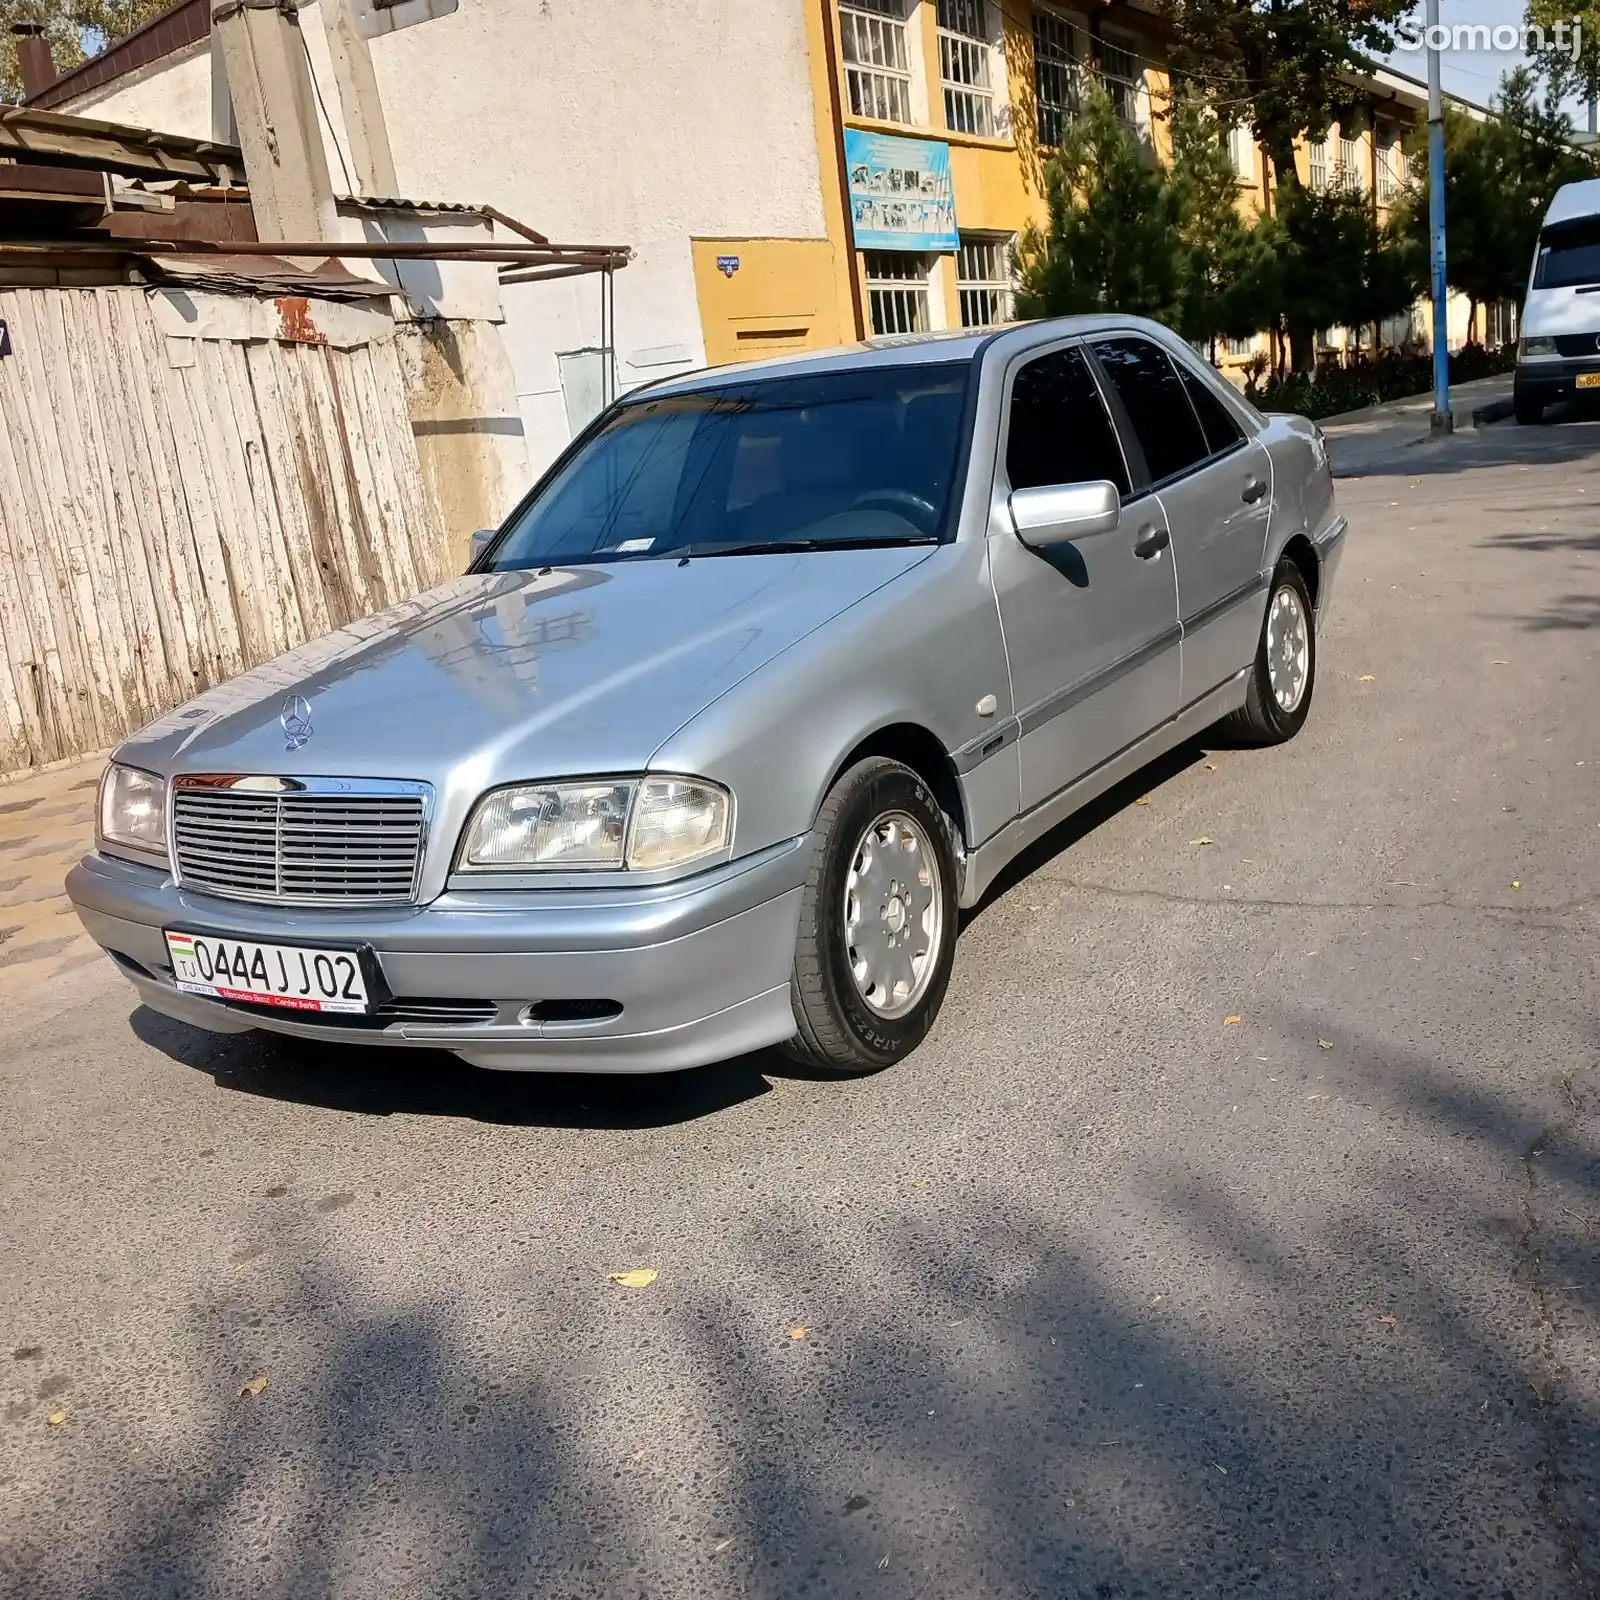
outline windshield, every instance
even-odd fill
[[[933,365],[878,365],[829,374],[780,377],[626,403],[607,416],[589,439],[516,515],[489,555],[486,570],[830,546],[931,542],[943,532],[955,469],[971,361]]]
[[[1576,222],[1552,226],[1541,233],[1533,286],[1537,289],[1600,286],[1600,218],[1586,218]]]

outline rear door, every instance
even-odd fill
[[[991,528],[990,556],[1021,734],[1020,769],[1022,806],[1025,811],[1100,764],[1175,713],[1179,688],[1177,593],[1160,504],[1132,475],[1090,358],[1077,343],[1021,357],[1010,377],[996,478],[1000,512]],[[1093,481],[1111,480],[1123,497],[1123,515],[1116,529],[1039,551],[1018,539],[1003,508],[1011,490]]]
[[[1262,571],[1271,507],[1272,463],[1265,448],[1253,439],[1207,379],[1182,358],[1144,336],[1129,333],[1094,340],[1094,351],[1137,439],[1173,540],[1183,638],[1181,705],[1193,703],[1253,661],[1259,638],[1267,577]]]

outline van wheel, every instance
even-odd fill
[[[1295,561],[1286,557],[1279,560],[1272,579],[1255,662],[1250,675],[1246,704],[1219,724],[1225,732],[1248,743],[1267,745],[1285,742],[1299,732],[1308,715],[1313,692],[1316,663],[1316,620],[1304,577]]]
[[[1513,404],[1515,419],[1519,425],[1535,425],[1543,423],[1545,408],[1543,403],[1526,394],[1514,391]]]
[[[807,1065],[832,1073],[856,1075],[879,1071],[909,1054],[927,1034],[942,1004],[952,969],[957,917],[952,826],[923,780],[910,767],[874,756],[848,769],[828,794],[817,817],[812,858],[804,889],[792,982],[798,1030],[785,1049]]]

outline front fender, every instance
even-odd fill
[[[810,831],[839,763],[874,732],[895,724],[912,724],[928,731],[950,753],[1002,726],[1013,711],[1005,654],[982,540],[945,545],[919,565],[816,629],[699,712],[661,745],[649,763],[653,768],[700,774],[728,786],[736,796],[736,857]],[[971,837],[982,839],[1014,815],[1018,797],[1014,742],[963,777]],[[986,696],[994,696],[995,710],[982,716],[976,708]]]

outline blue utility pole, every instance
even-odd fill
[[[1430,420],[1430,437],[1451,433],[1453,426],[1449,390],[1448,301],[1446,262],[1445,143],[1440,54],[1437,44],[1439,21],[1439,0],[1426,0],[1429,149],[1430,271],[1433,307],[1434,405]]]

